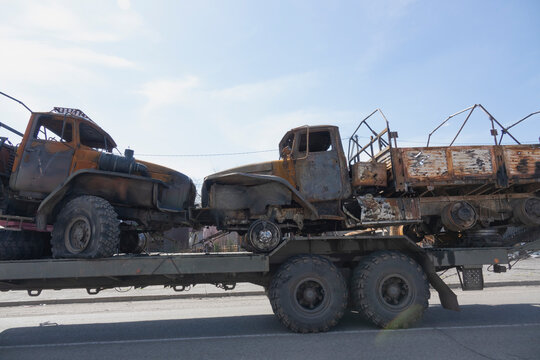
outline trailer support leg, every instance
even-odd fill
[[[418,254],[418,260],[423,268],[430,283],[433,288],[438,292],[441,304],[444,308],[449,310],[460,311],[459,302],[458,304],[457,296],[439,276],[436,272],[433,264],[430,260],[426,254]]]

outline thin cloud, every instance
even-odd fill
[[[316,75],[312,73],[304,73],[280,77],[259,82],[239,84],[229,87],[218,89],[205,86],[204,82],[197,76],[191,75],[175,80],[155,80],[143,84],[137,93],[144,95],[147,101],[144,107],[144,113],[150,113],[164,107],[174,105],[186,106],[191,108],[214,109],[218,108],[223,109],[242,104],[251,106],[254,102],[259,105],[269,102],[278,98],[283,98],[312,87],[317,83]]]
[[[10,24],[19,28],[20,35],[33,36],[37,34],[40,36],[45,35],[62,40],[74,42],[104,43],[109,42],[117,42],[144,30],[144,23],[142,17],[136,12],[130,9],[129,2],[121,1],[118,6],[104,7],[102,16],[96,17],[86,16],[84,5],[75,9],[70,3],[56,2],[24,2]]]

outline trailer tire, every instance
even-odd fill
[[[363,259],[356,267],[353,274],[351,288],[356,309],[368,320],[380,327],[388,329],[407,328],[411,326],[422,318],[424,312],[427,308],[430,295],[428,280],[422,268],[411,258],[401,253],[392,251],[380,251],[372,254]]]
[[[12,260],[35,259],[40,258],[43,256],[45,248],[45,242],[41,233],[26,231],[14,231],[0,230],[0,260]]]
[[[313,255],[301,255],[293,257],[283,264],[272,278],[268,292],[268,296],[274,313],[283,325],[295,332],[306,333],[314,333],[328,330],[337,324],[345,312],[348,300],[348,292],[346,282],[342,274],[336,266],[326,258]]]
[[[80,196],[68,202],[61,210],[54,225],[51,242],[52,246],[52,254],[54,258],[98,258],[109,257],[117,252],[119,244],[119,223],[116,212],[109,202],[102,198],[84,195],[86,196]]]

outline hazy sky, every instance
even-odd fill
[[[540,108],[540,1],[274,1],[26,1],[0,0],[0,90],[19,98],[35,111],[49,111],[55,106],[75,107],[82,110],[112,135],[122,152],[127,146],[135,150],[135,157],[169,166],[190,176],[199,184],[205,175],[240,164],[277,159],[277,144],[286,130],[305,124],[335,124],[341,128],[343,138],[349,136],[361,119],[378,106],[385,112],[402,145],[424,145],[428,133],[449,115],[476,103],[481,103],[502,123],[509,124]],[[0,98],[0,121],[23,131],[29,114],[16,103]],[[458,142],[471,143],[490,143],[488,118],[475,116]],[[540,135],[540,115],[516,129],[517,136],[525,142],[537,142]],[[441,145],[458,129],[459,123],[453,122],[432,141]],[[213,156],[151,156],[147,155],[193,155],[265,151],[274,151],[243,155]],[[9,134],[12,143],[20,140]]]

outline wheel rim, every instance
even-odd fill
[[[295,300],[295,305],[304,312],[311,313],[317,313],[324,310],[328,304],[328,298],[323,284],[315,279],[307,279],[298,283],[294,292]]]
[[[397,274],[393,274],[386,277],[380,282],[378,295],[382,303],[383,304],[390,309],[395,310],[402,310],[412,303],[412,292],[410,288],[409,281],[405,278]]]
[[[258,220],[252,224],[248,232],[248,236],[250,244],[256,249],[264,252],[268,252],[276,248],[279,243],[281,239],[281,232],[279,228],[275,223],[268,221],[262,220]]]
[[[88,246],[90,242],[91,236],[91,226],[89,220],[83,216],[79,216],[71,220],[66,228],[64,237],[66,249],[73,254],[77,254],[83,252]]]

